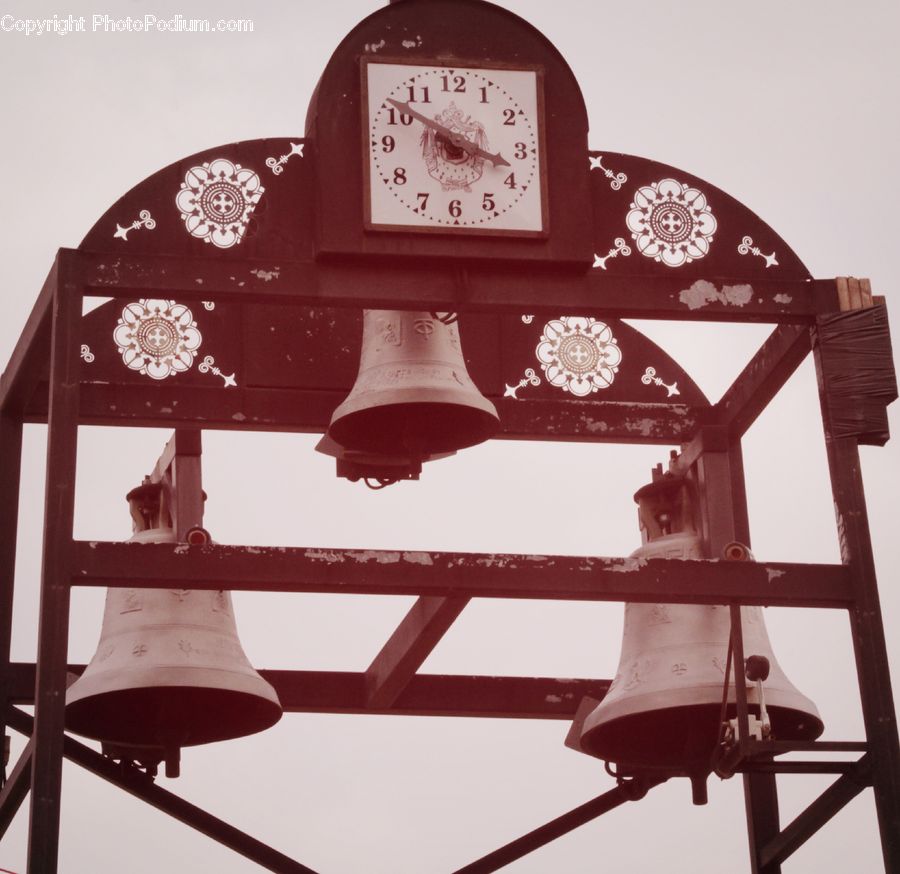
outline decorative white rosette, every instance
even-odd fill
[[[114,332],[113,338],[126,366],[156,380],[161,380],[190,368],[203,339],[189,308],[174,301],[150,299],[143,299],[125,306]]]
[[[264,192],[259,176],[255,172],[223,158],[189,169],[175,199],[189,233],[221,248],[228,248],[241,242],[253,211]]]
[[[580,398],[611,385],[622,359],[622,354],[610,329],[605,323],[586,317],[563,317],[546,323],[535,353],[549,383]]]
[[[664,180],[639,188],[626,218],[626,222],[639,251],[644,255],[671,267],[677,267],[703,257],[708,253],[717,224],[703,193],[696,189],[685,186],[673,179]]]

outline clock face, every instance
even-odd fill
[[[541,75],[539,69],[511,69],[429,63],[407,64],[364,58],[362,63],[367,211],[366,228],[542,236],[547,232],[542,123]]]

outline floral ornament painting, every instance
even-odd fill
[[[584,317],[563,317],[546,324],[535,352],[549,383],[580,398],[611,385],[622,359],[622,354],[610,329],[605,323]]]
[[[175,199],[189,234],[221,248],[228,248],[240,243],[243,238],[253,210],[264,192],[258,174],[228,160],[221,158],[189,169]]]
[[[639,251],[644,255],[671,267],[678,267],[707,255],[718,223],[708,205],[705,195],[698,190],[684,185],[673,179],[664,179],[638,189],[626,218],[626,222]]]
[[[203,339],[190,310],[185,306],[169,300],[142,299],[125,307],[114,331],[114,340],[126,366],[156,380],[161,380],[190,368]]]

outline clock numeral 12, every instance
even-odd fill
[[[466,81],[465,77],[458,75],[453,76],[452,78],[446,75],[442,75],[441,77],[443,85],[441,89],[445,92],[451,91],[455,93],[465,93],[466,89]],[[482,88],[482,92],[484,92],[485,88]],[[454,86],[451,88],[451,84]]]

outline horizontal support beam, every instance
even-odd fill
[[[317,874],[312,869],[293,860],[256,839],[156,784],[145,772],[127,763],[117,763],[66,735],[64,742],[64,757],[80,766],[225,846],[266,869],[281,874]],[[16,731],[30,736],[34,729],[34,718],[12,707],[8,722]],[[124,854],[132,850],[122,844],[123,862]]]
[[[160,384],[148,385],[85,383],[81,387],[79,423],[93,425],[281,431],[324,433],[335,409],[347,392],[267,389],[228,389]],[[712,409],[677,405],[565,400],[517,400],[493,398],[501,420],[498,438],[677,445],[688,441],[710,414]],[[37,394],[24,413],[27,422],[46,423],[47,392]]]
[[[265,261],[96,253],[60,249],[60,256],[73,266],[74,274],[88,293],[114,296],[155,294],[187,300],[285,302],[358,308],[486,311],[522,314],[574,312],[584,315],[602,314],[607,317],[749,322],[811,322],[818,313],[838,310],[837,286],[834,280],[771,279],[742,281],[733,277],[709,277],[695,281],[676,273],[653,276],[612,276],[588,267],[583,271],[536,271],[532,265],[498,267],[489,265],[449,266],[415,263],[398,266],[394,258],[341,263]]]
[[[388,706],[370,707],[366,672],[260,670],[260,674],[275,688],[285,712],[303,712],[357,714],[571,720],[584,696],[602,700],[609,687],[611,680],[556,678],[418,674],[412,677],[395,702]],[[33,663],[14,663],[10,669],[11,703],[23,705],[33,704],[34,695],[35,667]],[[77,675],[83,672],[85,665],[69,665],[68,672]]]
[[[619,558],[285,547],[126,543],[89,541],[73,542],[72,584],[94,586],[209,589],[346,594],[414,595],[667,603],[728,604],[846,608],[851,604],[848,569],[840,565]]]

